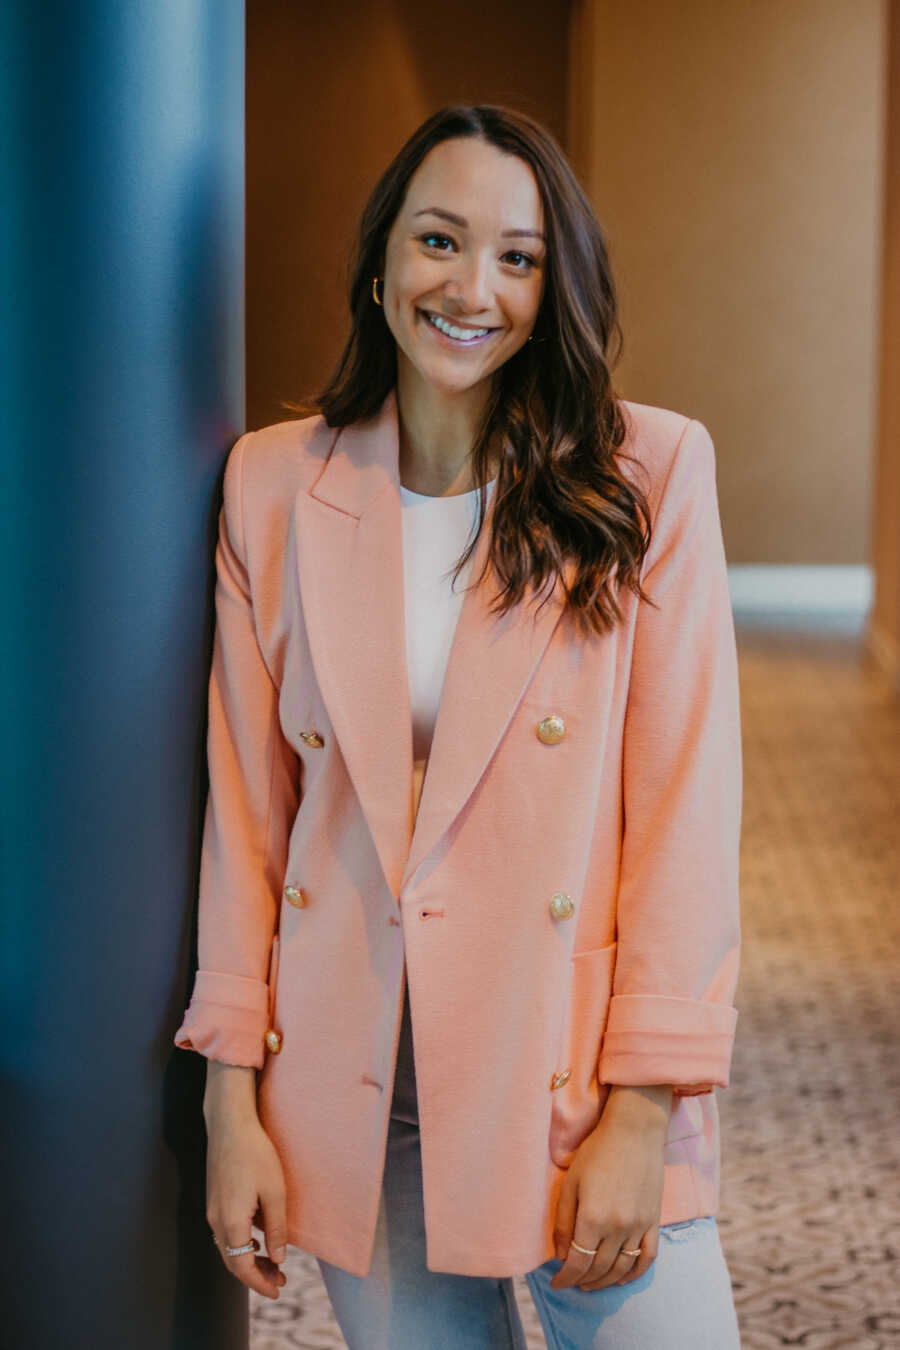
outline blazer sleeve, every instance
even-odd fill
[[[299,805],[299,760],[280,729],[278,689],[263,658],[255,627],[247,562],[243,509],[244,458],[252,432],[239,437],[226,462],[216,550],[215,621],[212,664],[209,678],[207,751],[209,786],[202,839],[198,905],[198,964],[190,1002],[174,1040],[175,1045],[223,1062],[261,1068],[265,1060],[269,1002],[268,971],[285,870],[290,829]]]
[[[676,1096],[711,1092],[714,1086],[727,1087],[737,1016],[733,1003],[740,953],[739,856],[742,798],[742,758],[737,653],[716,489],[714,444],[704,424],[690,420],[677,445],[660,498],[641,583],[658,608],[639,600],[623,735],[623,792],[624,828],[617,905],[617,954],[608,1020],[598,1061],[598,1081],[626,1085],[672,1084]]]

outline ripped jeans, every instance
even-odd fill
[[[426,1267],[421,1165],[408,1004],[404,1016],[388,1139],[384,1181],[371,1268],[367,1277],[358,1277],[320,1259],[318,1263],[334,1313],[349,1350],[527,1350],[512,1278],[477,1277],[429,1271]],[[550,1281],[564,1262],[552,1259],[524,1275],[542,1325],[548,1350],[741,1350],[730,1278],[714,1216],[706,1216],[660,1227],[657,1257],[642,1277],[622,1286],[612,1285],[596,1290],[550,1288]]]

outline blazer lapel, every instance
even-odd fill
[[[562,612],[563,596],[558,578],[550,598],[533,613],[520,606],[500,619],[488,612],[497,585],[491,572],[480,587],[473,586],[488,552],[490,508],[470,563],[469,577],[450,652],[418,812],[414,819],[411,710],[407,668],[402,527],[396,392],[392,388],[375,418],[343,428],[319,477],[295,497],[298,576],[314,672],[391,892],[397,900],[403,886],[442,838],[473,792],[546,648]]]

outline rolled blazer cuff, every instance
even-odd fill
[[[727,1088],[738,1012],[732,1005],[670,996],[640,995],[613,995],[598,1063],[598,1080],[602,1083],[629,1085],[672,1084],[676,1095],[698,1095],[718,1087]]]
[[[175,1034],[174,1043],[177,1047],[196,1051],[208,1058],[240,1066],[262,1068],[266,1057],[265,1036],[268,1025],[269,988],[266,983],[247,977],[211,971],[199,970],[196,975],[192,997],[181,1026]]]

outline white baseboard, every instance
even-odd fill
[[[868,565],[728,565],[728,578],[735,618],[769,615],[782,617],[819,615],[824,619],[839,618],[863,623],[871,607],[873,595],[873,571]]]

